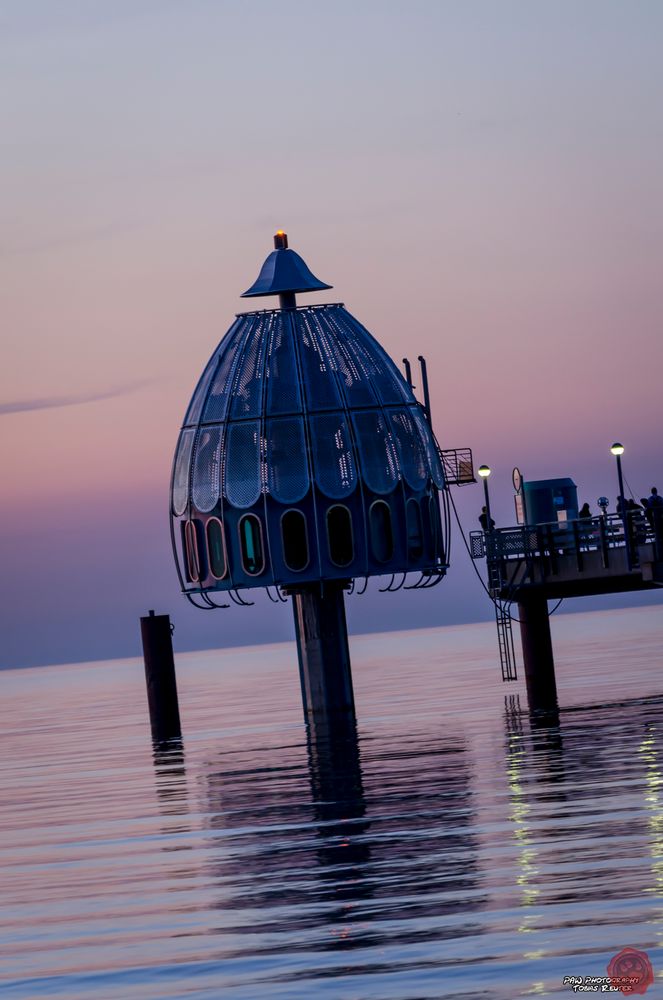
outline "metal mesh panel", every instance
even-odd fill
[[[391,359],[381,346],[361,324],[343,308],[339,307],[338,312],[333,318],[342,320],[338,325],[340,340],[354,356],[356,363],[365,379],[370,380],[379,400],[385,404],[414,401],[414,395]]]
[[[362,477],[369,488],[379,494],[386,494],[391,492],[399,481],[398,461],[394,439],[382,412],[376,411],[355,412],[352,417],[358,441]]]
[[[536,531],[524,527],[511,530],[498,529],[490,535],[495,557],[521,555],[539,550],[539,539]],[[570,549],[574,546],[571,540]]]
[[[482,532],[470,531],[470,551],[472,559],[479,559],[485,556],[484,536]]]
[[[274,313],[258,315],[256,325],[246,340],[241,360],[238,366],[233,380],[231,417],[258,417],[261,413],[265,354],[264,347],[274,320]]]
[[[407,409],[400,409],[389,413],[392,430],[398,446],[402,473],[407,483],[415,489],[419,489],[426,481],[428,477],[428,468],[425,450],[419,431]]]
[[[444,475],[437,448],[432,436],[430,429],[419,407],[417,405],[409,410],[419,430],[420,436],[425,449],[431,476],[435,484],[440,488],[444,488],[445,484]]]
[[[209,393],[203,411],[203,421],[213,421],[225,419],[235,365],[246,340],[254,326],[253,317],[244,317],[242,321],[238,326],[233,337],[229,333],[222,343],[217,371],[211,383]],[[225,350],[222,345],[228,340]]]
[[[295,353],[289,319],[277,313],[271,332],[267,354],[266,367],[267,390],[266,401],[266,414],[291,413],[301,410],[301,399]]]
[[[346,419],[342,413],[311,416],[311,433],[313,446],[315,478],[320,489],[328,498],[339,499],[351,493],[356,486],[357,474],[351,444],[351,439]]]
[[[173,479],[172,498],[172,506],[174,514],[178,516],[184,513],[188,502],[188,486],[191,455],[196,430],[186,429],[181,432],[177,448]]]
[[[219,351],[218,348],[208,363],[191,400],[184,421],[184,425],[195,424],[199,421],[203,405],[207,395],[211,381],[216,371],[219,361]]]
[[[231,505],[245,509],[257,501],[261,492],[269,492],[281,503],[297,503],[310,488],[302,399],[305,392],[313,442],[315,478],[323,493],[338,500],[356,489],[359,463],[364,481],[375,493],[388,494],[395,488],[401,472],[412,488],[420,488],[430,473],[438,486],[445,484],[437,450],[409,386],[377,342],[341,305],[294,310],[286,313],[275,310],[241,316],[235,322],[206,369],[188,411],[187,420],[201,420],[194,452],[193,499],[198,510],[209,513],[218,501],[221,488]],[[186,510],[193,430],[179,444],[173,501],[180,511]],[[347,407],[351,412],[359,449],[354,455]],[[400,405],[387,416],[379,404]]]
[[[308,491],[309,479],[303,418],[298,417],[268,419],[266,426],[266,455],[268,474],[268,490],[275,499],[283,503],[293,503],[302,499]]]
[[[224,492],[230,504],[239,508],[247,508],[256,503],[261,493],[260,442],[260,423],[258,420],[239,423],[231,423],[228,429],[225,459]]]
[[[192,497],[195,507],[202,512],[208,512],[212,510],[218,501],[220,493],[220,456],[223,426],[218,425],[210,427],[203,427],[199,429],[196,446],[193,470],[192,489]]]
[[[333,336],[325,335],[326,342],[334,356],[334,365],[339,374],[347,401],[350,406],[375,406],[378,398],[370,377],[367,377],[356,351],[352,349],[355,345],[350,345],[350,349],[343,341],[344,333],[336,319],[334,310],[326,310],[322,312],[312,312],[311,317],[318,330],[323,330],[325,323],[333,332]]]
[[[299,340],[299,348],[305,386],[307,405],[310,410],[341,408],[341,400],[337,388],[335,374],[336,366],[333,354],[330,349],[327,336],[323,332],[318,323],[312,324],[310,311],[295,313]]]

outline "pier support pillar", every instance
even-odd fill
[[[335,728],[344,717],[354,720],[355,714],[350,660],[344,602],[344,582],[331,581],[292,592],[293,607],[304,714],[307,724]]]
[[[547,602],[545,596],[529,596],[518,603],[518,609],[528,701],[530,710],[536,713],[556,713],[558,708],[554,661]]]
[[[149,615],[140,618],[148,702],[153,742],[161,744],[166,741],[181,738],[181,731],[170,620],[168,615],[156,615],[151,609]]]

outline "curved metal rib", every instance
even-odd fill
[[[189,602],[195,607],[200,610],[212,610],[215,608],[209,603],[199,604],[195,601],[190,593],[184,592],[185,596]]]
[[[228,592],[230,597],[233,602],[239,606],[253,606],[255,602],[250,601],[246,601],[242,598],[240,596],[236,590],[229,590]]]
[[[230,607],[230,605],[226,603],[220,604],[216,603],[209,595],[210,594],[205,593],[205,597],[209,604],[211,608],[218,609],[226,609]]]

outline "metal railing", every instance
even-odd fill
[[[608,554],[611,549],[628,547],[633,567],[638,565],[638,546],[649,542],[653,542],[657,560],[663,560],[663,516],[649,521],[642,511],[631,511],[626,514],[626,525],[621,515],[616,514],[564,522],[494,529],[490,532],[474,531],[470,533],[470,550],[473,559],[488,558],[488,563],[537,556],[556,556],[575,555],[580,570],[583,553],[598,551],[602,552],[604,566],[608,565]]]
[[[468,448],[460,449],[438,449],[444,472],[445,480],[447,485],[456,485],[460,486],[475,483],[472,451]]]

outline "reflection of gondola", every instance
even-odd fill
[[[251,756],[224,754],[207,772],[207,790],[212,828],[225,831],[213,864],[224,894],[218,905],[226,910],[250,908],[261,922],[253,931],[278,936],[279,952],[300,947],[303,937],[314,950],[384,946],[483,933],[479,924],[466,918],[485,904],[485,894],[479,891],[476,841],[470,830],[474,820],[467,755],[463,743],[403,735],[396,750],[373,739],[359,744],[353,726],[340,732],[313,730],[309,736],[307,773],[302,770],[301,747],[251,752]],[[462,912],[466,919],[447,923],[444,917]]]
[[[344,904],[365,895],[363,872],[370,859],[370,845],[362,839],[369,826],[364,820],[365,808],[358,744],[353,720],[309,737],[307,762],[303,762],[301,746],[279,748],[270,752],[253,751],[248,762],[243,754],[225,754],[207,770],[207,793],[212,813],[208,820],[215,829],[233,830],[232,850],[214,863],[224,882],[242,887],[240,894],[223,900],[223,908],[240,909],[248,905],[260,911],[265,921],[263,930],[291,932],[298,928],[303,932],[311,926],[310,906],[323,908],[328,925],[346,919]],[[288,916],[282,927],[278,918],[285,908]],[[239,756],[237,766],[230,763]],[[330,900],[339,904],[329,908]]]
[[[366,813],[359,748],[354,718],[348,715],[335,718],[332,729],[320,724],[309,729],[307,742],[310,782],[319,842],[317,853],[319,879],[322,892],[339,904],[330,912],[329,921],[344,924],[353,921],[352,902],[370,898],[372,891],[367,869],[371,859],[371,850],[367,833],[371,824],[364,819]],[[331,942],[341,947],[357,946],[361,938],[346,931],[332,937]]]

